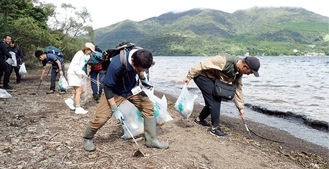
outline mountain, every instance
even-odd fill
[[[103,49],[113,48],[122,41],[129,41],[152,51],[154,55],[178,56],[182,55],[187,56],[212,56],[221,53],[228,53],[234,55],[269,55],[273,56],[282,55],[329,55],[329,26],[328,28],[329,18],[306,10],[302,8],[290,8],[286,7],[274,8],[261,8],[255,7],[245,10],[238,10],[232,14],[217,10],[205,9],[193,9],[185,12],[177,13],[170,12],[138,22],[127,20],[101,28],[94,30],[95,34],[95,43]]]

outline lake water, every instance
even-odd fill
[[[329,149],[329,136],[328,132],[329,118],[329,114],[328,110],[329,104],[329,57],[309,57],[305,56],[283,57],[267,57],[258,57],[261,63],[261,67],[259,71],[260,77],[256,77],[253,75],[244,75],[243,80],[243,91],[245,96],[246,112],[246,118],[272,126],[287,130],[291,133],[299,137],[308,137],[304,130],[309,131],[311,136],[317,140],[316,143],[325,146]],[[177,57],[159,56],[154,57],[156,63],[150,70],[150,81],[154,86],[155,89],[175,96],[179,96],[183,83],[183,79],[186,75],[189,68],[207,57],[189,57],[181,56]],[[239,118],[233,102],[224,102],[221,113],[233,116]],[[200,91],[192,80],[188,86],[189,91],[198,95],[196,102],[203,104],[203,99]],[[314,135],[315,132],[320,135]]]

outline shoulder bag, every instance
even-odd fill
[[[215,81],[213,93],[214,97],[227,99],[228,100],[232,100],[234,97],[236,89],[236,85],[235,84],[231,84],[220,81],[222,80],[216,79]]]

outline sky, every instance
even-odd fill
[[[40,0],[40,2],[51,3],[59,7],[63,3],[68,3],[79,9],[85,6],[91,15],[92,23],[89,24],[95,29],[111,25],[128,19],[134,21],[141,21],[152,17],[156,17],[167,12],[181,12],[196,8],[205,9],[214,9],[230,13],[232,13],[237,10],[242,10],[254,7],[297,7],[305,9],[321,15],[329,17],[329,10],[325,4],[324,6],[325,0],[121,0],[50,0]]]

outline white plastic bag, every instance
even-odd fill
[[[190,93],[187,88],[187,84],[184,84],[184,85],[178,98],[176,102],[175,103],[175,109],[186,119],[188,119],[191,114],[192,114],[194,105],[194,102],[197,97],[197,95],[190,94]]]
[[[9,53],[11,54],[12,60],[13,63],[11,65],[16,67],[17,66],[17,62],[16,55],[14,52],[10,51]]]
[[[6,61],[8,65],[13,65],[13,63],[14,63],[12,58],[8,58]]]
[[[124,121],[130,131],[134,137],[144,133],[144,120],[141,113],[132,103],[127,100],[126,99],[123,103],[122,102],[118,108],[122,113],[124,117]],[[131,136],[124,125],[122,125],[122,126],[124,130],[124,134],[122,137],[122,138],[127,139],[132,138]]]
[[[64,76],[60,76],[58,85],[58,89],[61,90],[67,90],[69,86],[67,81]]]
[[[167,100],[164,94],[161,99],[154,95],[154,89],[150,90],[145,88],[143,88],[143,90],[145,93],[150,99],[153,102],[154,106],[154,115],[156,119],[157,124],[160,124],[173,120],[173,119],[170,115],[167,110]]]
[[[25,63],[22,63],[20,66],[19,73],[20,75],[24,75],[27,74],[27,69],[26,71]]]
[[[87,97],[88,97],[87,86],[87,78],[83,78],[81,79],[82,81],[81,89],[82,91],[80,98],[82,101],[86,101]]]
[[[6,90],[2,89],[0,89],[0,98],[11,98],[12,97]]]

